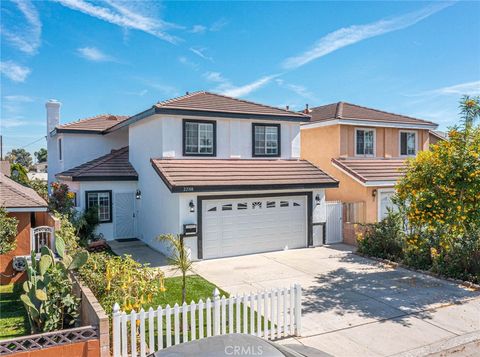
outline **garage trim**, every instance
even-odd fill
[[[202,204],[204,200],[236,199],[243,198],[264,198],[273,197],[296,196],[306,196],[307,200],[307,246],[313,246],[313,233],[312,227],[313,207],[312,192],[283,192],[281,193],[251,194],[223,195],[197,196],[197,245],[197,255],[198,259],[203,259],[203,241],[202,237],[203,223],[202,225],[203,213]]]

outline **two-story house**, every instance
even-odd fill
[[[99,211],[100,226],[98,230],[108,239],[117,239],[138,237],[157,250],[165,251],[165,247],[156,239],[158,235],[167,233],[182,234],[193,258],[204,259],[310,246],[321,244],[324,238],[325,212],[325,189],[339,186],[337,181],[307,161],[300,159],[300,124],[311,121],[309,115],[206,92],[197,92],[158,103],[138,114],[127,118],[109,115],[87,119],[64,125],[59,125],[59,106],[54,102],[47,103],[47,118],[49,130],[49,182],[55,178],[67,183],[76,194],[76,204],[80,210],[96,205]]]
[[[349,223],[372,223],[380,220],[387,214],[387,208],[392,207],[391,198],[394,193],[394,185],[401,176],[408,157],[413,157],[421,150],[428,150],[432,139],[441,140],[441,136],[432,132],[438,125],[432,122],[342,102],[312,108],[309,112],[312,121],[301,126],[301,158],[312,162],[340,181],[339,189],[327,190],[325,198],[329,201],[339,201],[344,203],[344,242],[355,243],[355,233]]]

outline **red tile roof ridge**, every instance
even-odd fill
[[[81,123],[92,120],[98,119],[102,117],[106,117],[105,119],[109,121],[111,117],[115,117],[117,122],[120,119],[128,118],[128,115],[119,115],[107,113],[103,113],[101,114],[97,114],[97,115],[84,118],[81,118],[64,124],[60,124],[56,127],[59,128],[63,128],[67,126],[69,126],[73,124]]]
[[[201,91],[197,91],[178,97],[174,98],[158,103],[154,106],[161,107],[168,104],[174,103],[180,100],[202,94],[206,94],[238,101],[249,104],[252,104],[271,109],[279,110],[284,112],[288,115],[303,116],[308,118],[311,116],[302,112],[298,112],[284,109],[284,108],[277,107],[264,104],[249,100],[240,99],[220,94],[203,90]]]

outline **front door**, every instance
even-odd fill
[[[135,225],[135,193],[130,192],[128,193],[116,193],[114,202],[115,214],[115,239],[128,238],[136,238]]]
[[[379,198],[378,213],[378,221],[380,221],[386,217],[388,213],[388,210],[394,210],[397,208],[396,207],[391,200],[395,192],[393,189],[386,189],[384,190],[379,190],[379,195],[378,200]]]

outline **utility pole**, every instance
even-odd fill
[[[3,137],[4,136],[0,135],[0,161],[3,161]]]

